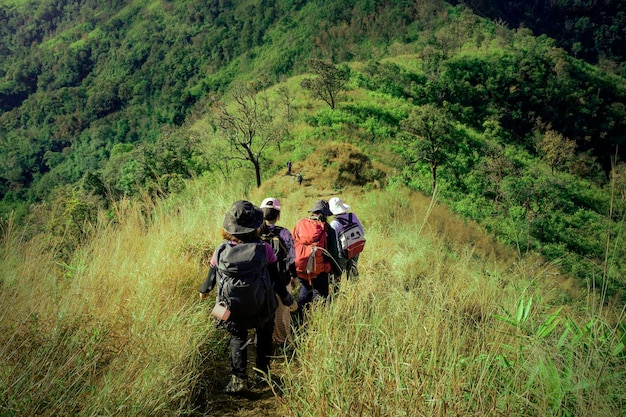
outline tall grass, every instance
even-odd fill
[[[343,283],[340,296],[331,304],[320,305],[311,313],[306,330],[298,338],[298,357],[288,366],[286,414],[294,416],[505,416],[603,416],[620,415],[625,397],[624,382],[623,331],[618,331],[603,317],[590,315],[577,305],[559,306],[561,288],[555,284],[551,268],[521,261],[515,264],[495,261],[484,249],[461,243],[444,230],[454,226],[432,212],[424,202],[400,192],[368,193],[365,206],[360,206],[374,226],[369,228],[367,249],[363,255],[360,281]],[[438,233],[424,233],[424,219],[429,224],[438,224]]]
[[[368,243],[360,262],[360,281],[342,283],[340,294],[330,303],[313,308],[305,330],[298,334],[296,356],[284,369],[284,394],[274,415],[315,416],[574,415],[578,416],[619,415],[624,403],[624,328],[618,311],[609,319],[585,307],[585,302],[565,304],[550,267],[528,259],[517,259],[471,224],[465,224],[425,198],[399,189],[386,191],[355,191],[342,194],[366,225]],[[213,415],[217,406],[211,394],[222,384],[217,369],[226,367],[224,333],[215,331],[207,314],[211,303],[198,303],[197,288],[204,278],[210,254],[219,241],[223,215],[233,201],[245,197],[256,203],[269,195],[280,198],[284,208],[280,224],[290,228],[320,196],[311,188],[299,187],[286,175],[248,193],[236,186],[204,178],[192,183],[184,194],[163,202],[119,203],[114,207],[114,220],[103,216],[91,241],[77,250],[69,262],[61,262],[43,235],[28,239],[9,223],[4,224],[1,243],[0,330],[0,416],[114,415],[137,416]]]
[[[223,184],[211,185],[204,183],[176,201],[176,205],[120,202],[114,207],[116,222],[103,220],[93,241],[78,250],[70,263],[60,263],[38,238],[23,243],[7,224],[2,247],[2,279],[0,310],[3,365],[0,369],[0,415],[7,415],[165,415],[188,414],[198,376],[200,341],[212,333],[205,307],[197,302],[197,288],[206,270],[201,261],[216,241],[224,212],[239,193],[237,186],[222,190]]]

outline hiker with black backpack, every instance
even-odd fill
[[[289,229],[276,225],[280,219],[281,209],[281,204],[279,200],[275,198],[269,197],[262,201],[260,207],[264,215],[264,223],[260,229],[260,233],[261,239],[269,243],[272,247],[277,258],[278,268],[281,284],[286,286],[287,291],[291,293],[293,289],[294,281],[297,277],[295,265],[295,252],[293,238]],[[295,311],[298,304],[294,302],[291,306],[283,304],[279,296],[277,297],[278,305],[275,314],[273,338],[273,342],[276,350],[281,351],[292,341],[291,326],[291,313]]]
[[[300,288],[297,316],[301,324],[308,305],[319,297],[324,301],[329,295],[329,274],[336,274],[341,275],[341,270],[336,260],[338,256],[336,234],[327,221],[327,216],[332,215],[326,200],[318,200],[309,211],[311,215],[298,221],[294,227],[292,234],[294,239],[296,254],[295,262]]]
[[[329,207],[334,217],[330,224],[335,231],[337,236],[338,256],[337,260],[340,266],[346,273],[346,279],[358,280],[358,262],[359,256],[365,245],[365,233],[363,227],[356,214],[350,211],[351,207],[338,197],[334,197],[329,200]]]
[[[277,265],[277,259],[270,245],[260,239],[259,230],[263,223],[263,211],[248,201],[240,200],[233,204],[224,217],[222,236],[225,240],[216,249],[211,259],[208,277],[199,288],[201,299],[206,299],[210,291],[217,286],[217,295],[213,315],[219,319],[218,326],[223,327],[230,333],[230,359],[231,377],[225,389],[225,393],[236,393],[246,390],[248,386],[247,363],[248,329],[256,329],[256,380],[260,382],[269,371],[270,357],[272,353],[272,336],[274,324],[274,313],[277,306],[276,293],[281,299],[284,305],[293,304],[293,297],[280,282]]]

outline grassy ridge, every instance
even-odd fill
[[[2,396],[0,402],[3,415],[91,415],[98,414],[127,415],[169,415],[188,408],[190,387],[198,372],[193,365],[198,344],[207,326],[206,309],[197,307],[195,291],[205,267],[200,265],[202,244],[213,243],[218,234],[206,234],[206,230],[219,230],[221,214],[233,198],[224,191],[220,196],[206,194],[174,208],[120,204],[117,208],[117,222],[104,221],[92,242],[77,252],[70,265],[55,262],[54,253],[41,250],[35,241],[22,244],[7,232],[3,247],[1,309],[3,341]],[[149,220],[146,216],[148,211],[154,213]]]
[[[73,189],[51,202],[50,220],[22,229],[3,219],[0,266],[0,415],[191,415],[215,409],[217,401],[209,395],[221,385],[217,370],[225,367],[223,332],[216,333],[206,317],[211,303],[199,304],[195,292],[206,271],[206,260],[217,243],[224,211],[232,201],[246,196],[257,203],[270,194],[284,203],[283,225],[292,226],[317,199],[342,193],[366,223],[369,243],[361,263],[362,280],[357,284],[346,283],[334,304],[316,310],[299,341],[298,358],[287,369],[286,397],[276,404],[276,415],[617,415],[623,407],[624,338],[622,257],[623,201],[608,215],[613,199],[593,179],[577,180],[571,175],[552,171],[536,154],[535,143],[543,128],[528,126],[535,111],[544,112],[560,124],[601,139],[622,122],[623,80],[594,75],[556,51],[546,39],[535,41],[521,31],[507,35],[515,41],[502,52],[492,51],[502,41],[464,12],[451,38],[418,36],[415,45],[389,44],[389,52],[408,54],[380,62],[358,63],[342,103],[334,112],[307,99],[294,78],[288,80],[298,114],[278,154],[264,161],[267,178],[262,190],[250,190],[249,171],[233,168],[225,182],[218,169],[155,173],[158,180],[174,175],[177,184],[198,176],[182,194],[153,202],[140,177],[189,146],[186,132],[168,135],[148,149],[126,143],[114,148],[101,176],[139,199],[110,202],[106,212],[91,216],[93,205]],[[82,167],[66,170],[66,156],[48,159],[52,175],[39,186],[41,192],[92,169],[119,138],[156,139],[156,121],[172,123],[190,110],[176,107],[180,97],[190,106],[208,91],[221,91],[256,62],[253,58],[230,57],[224,70],[204,72],[160,96],[160,105],[125,108],[141,124],[101,130],[74,160]],[[445,209],[399,185],[428,191],[432,180],[425,163],[410,165],[412,146],[400,141],[400,122],[412,108],[445,98],[464,134],[461,148],[439,173],[438,197],[464,216],[481,221],[504,240],[519,247],[517,255],[498,245],[477,227],[458,220]],[[119,117],[108,98],[152,84],[159,93],[169,77],[179,78],[177,71],[152,71],[153,78],[126,78],[118,61],[110,62],[96,74],[114,81],[106,91],[93,87],[91,99],[114,121]],[[299,49],[275,48],[259,62],[276,78],[302,62],[306,29],[294,36],[269,27],[267,35]],[[180,60],[166,41],[130,40],[149,32],[127,29],[125,11],[106,27],[120,26],[119,34],[128,32],[129,51],[148,43],[172,50],[165,61],[149,53],[146,69]],[[212,163],[222,158],[210,117],[199,116],[191,131]],[[570,288],[570,280],[531,254],[538,248],[590,286],[609,290],[614,299]],[[305,176],[303,187],[279,173],[288,156]],[[500,161],[511,165],[508,174],[497,180],[490,163],[504,142]],[[34,130],[7,128],[7,149],[20,149],[13,135]],[[491,53],[452,53],[466,48],[451,42],[474,43]],[[354,49],[363,59],[386,55],[367,45]],[[352,44],[331,30],[332,39],[319,38],[320,45]],[[118,31],[97,29],[89,35],[103,42]],[[93,111],[86,94],[76,106]],[[180,152],[182,160],[202,159],[198,154]],[[368,177],[359,190],[350,187],[360,179],[356,174]],[[129,60],[128,71],[144,62]],[[204,36],[204,45],[220,45]],[[35,113],[51,121],[49,111]],[[196,53],[208,50],[187,45]],[[347,144],[358,143],[358,154]],[[154,36],[165,34],[155,25]],[[410,28],[408,39],[420,30]]]
[[[604,367],[610,362],[618,365],[623,347],[608,321],[597,316],[590,298],[587,312],[581,314],[580,306],[562,304],[564,287],[556,284],[552,269],[531,260],[508,261],[485,250],[488,244],[474,246],[467,241],[445,238],[446,234],[428,232],[432,225],[446,218],[428,213],[425,205],[398,197],[392,204],[405,221],[390,235],[370,234],[364,265],[367,272],[358,283],[348,283],[333,305],[314,312],[311,325],[299,341],[300,360],[291,369],[288,392],[293,392],[290,415],[380,415],[384,416],[517,415],[619,415],[620,405],[610,400],[624,395],[623,389],[607,380],[620,376]],[[369,223],[377,212],[378,220],[387,222],[389,195],[384,194],[366,203]],[[444,228],[460,231],[456,226],[444,220]],[[407,201],[404,207],[395,205],[400,201]],[[420,229],[425,219],[427,227]]]
[[[584,306],[569,302],[549,267],[533,259],[519,259],[481,233],[480,229],[455,219],[448,211],[405,189],[358,192],[346,189],[343,196],[358,211],[367,227],[368,244],[361,261],[361,281],[345,284],[333,304],[313,311],[307,332],[300,335],[296,360],[286,369],[286,395],[276,405],[277,415],[617,415],[624,398],[621,311],[607,308],[601,312],[592,296]],[[0,316],[3,365],[0,369],[0,409],[3,415],[198,415],[198,401],[216,401],[206,395],[222,382],[215,378],[215,368],[225,367],[222,332],[215,333],[207,314],[211,303],[199,304],[195,293],[206,272],[206,259],[217,242],[224,212],[230,203],[246,193],[236,184],[221,184],[205,177],[190,185],[184,195],[157,203],[118,204],[114,222],[103,217],[91,242],[80,249],[68,264],[60,264],[45,244],[34,239],[24,241],[18,231],[4,228],[1,264]],[[247,196],[255,203],[268,195],[279,195],[285,208],[281,223],[290,227],[324,191],[318,184],[298,188],[290,177],[278,176]]]

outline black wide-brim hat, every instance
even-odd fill
[[[331,212],[327,201],[322,199],[316,201],[313,206],[309,211],[308,209],[309,212],[322,214],[326,216],[331,216],[333,212]]]
[[[223,224],[223,227],[225,231],[233,235],[250,233],[259,228],[263,223],[263,213],[261,209],[255,206],[251,202],[244,200],[240,200],[235,202],[225,216]]]

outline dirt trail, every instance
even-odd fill
[[[249,389],[241,394],[233,395],[224,393],[224,389],[230,377],[228,353],[228,343],[229,337],[224,330],[224,338],[220,343],[218,348],[219,352],[207,352],[203,355],[206,359],[202,367],[203,371],[199,378],[199,385],[198,390],[194,396],[195,406],[199,416],[214,417],[283,417],[283,403],[281,398],[282,392],[278,382],[273,383],[272,388],[267,381],[255,384],[251,383]],[[271,363],[271,372],[278,377],[284,374],[284,369],[287,359],[283,356],[276,356]],[[255,360],[255,348],[251,344],[248,348],[248,374],[252,376]],[[212,349],[216,349],[215,344]]]
[[[213,354],[201,377],[202,393],[196,396],[197,407],[201,416],[240,417],[285,417],[285,409],[283,401],[280,397],[282,393],[280,386],[276,385],[272,389],[267,382],[255,387],[251,387],[247,392],[237,395],[229,395],[222,392],[230,376],[227,346],[228,335],[224,337],[224,350],[218,359]],[[326,185],[335,183],[335,178],[327,178],[320,173],[307,177],[306,172],[315,172],[307,162],[294,163],[294,168],[291,175],[286,174],[276,176],[265,183],[265,187],[286,190],[291,190],[292,194],[299,196],[292,200],[301,200],[299,205],[293,207],[294,211],[300,210],[303,216],[307,214],[306,210],[319,198],[327,198],[337,194],[331,189],[322,189],[318,184]],[[283,356],[277,356],[272,360],[271,371],[275,376],[282,377],[287,358]],[[252,374],[252,367],[255,362],[255,350],[254,346],[248,346],[248,374]],[[296,173],[305,171],[304,180],[300,186],[296,181]],[[298,292],[296,288],[294,295]]]

